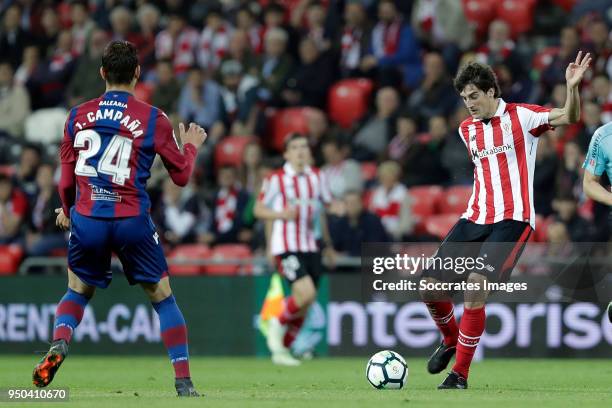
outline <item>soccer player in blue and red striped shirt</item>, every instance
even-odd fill
[[[60,150],[62,175],[59,188],[63,208],[57,210],[56,224],[63,229],[70,229],[68,248],[68,290],[57,306],[52,347],[34,370],[33,381],[36,386],[43,387],[49,384],[66,356],[72,335],[81,320],[86,306],[97,288],[106,288],[113,277],[110,269],[111,253],[115,252],[122,264],[126,276],[130,284],[140,284],[149,297],[159,317],[162,337],[175,371],[175,386],[179,396],[198,396],[190,378],[186,328],[185,321],[170,288],[166,262],[157,232],[149,214],[151,204],[145,189],[155,155],[159,154],[174,183],[181,186],[186,185],[192,172],[197,150],[207,137],[204,129],[192,123],[187,131],[180,123],[180,136],[184,146],[181,152],[168,117],[160,110],[133,97],[134,87],[140,75],[137,52],[133,44],[125,41],[112,41],[106,48],[102,57],[101,77],[106,81],[106,92],[100,97],[74,107],[69,113]]]

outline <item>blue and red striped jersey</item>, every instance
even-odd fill
[[[158,153],[175,183],[185,186],[191,173],[196,149],[191,143],[184,146],[184,153],[180,150],[171,125],[167,117],[162,111],[135,98],[130,93],[122,91],[108,91],[98,98],[86,102],[71,109],[69,113],[60,150],[63,177],[75,177],[76,182],[63,182],[64,187],[76,183],[75,198],[65,192],[70,190],[59,185],[65,212],[74,203],[78,213],[87,216],[106,218],[117,218],[141,215],[149,212],[151,203],[145,188],[155,156]]]

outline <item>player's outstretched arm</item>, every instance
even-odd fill
[[[179,124],[179,128],[180,138],[183,144],[183,151],[181,152],[170,123],[168,119],[163,113],[158,116],[158,130],[156,133],[155,150],[160,156],[174,183],[179,186],[185,186],[188,182],[193,170],[198,148],[203,144],[207,136],[203,128],[194,123],[190,124],[187,131],[183,123]]]
[[[588,170],[585,170],[583,180],[583,189],[586,195],[590,198],[596,201],[609,206],[612,206],[612,193],[606,190],[600,183],[600,176],[596,176]]]
[[[560,126],[575,123],[580,119],[580,102],[579,85],[583,78],[586,71],[589,67],[592,59],[589,52],[585,56],[580,50],[575,61],[569,64],[565,74],[567,89],[566,101],[564,108],[556,108],[552,109],[549,115],[549,123],[553,126]]]

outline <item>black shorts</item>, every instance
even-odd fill
[[[317,287],[321,273],[321,255],[317,252],[310,252],[306,253],[302,252],[289,252],[276,256],[278,271],[291,283],[296,281],[305,276],[310,276]]]
[[[470,272],[475,272],[485,275],[490,282],[506,282],[518,260],[533,230],[528,223],[512,220],[504,220],[493,224],[481,225],[461,218],[451,230],[442,243],[435,256],[441,260],[463,258],[462,262],[469,258],[481,261],[463,272],[458,268],[451,269],[440,267],[440,263],[435,263],[423,271],[422,276],[434,278],[444,282],[459,282],[466,279]]]

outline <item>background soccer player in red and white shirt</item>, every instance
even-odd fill
[[[538,136],[552,127],[575,123],[580,117],[579,85],[591,61],[590,55],[579,52],[575,60],[566,69],[567,96],[564,108],[551,109],[535,105],[507,103],[500,98],[500,88],[490,66],[474,62],[463,67],[458,73],[454,85],[472,116],[461,123],[459,133],[468,150],[474,165],[474,186],[467,210],[445,238],[436,255],[441,258],[471,257],[485,259],[481,267],[462,274],[442,269],[435,264],[423,272],[423,279],[429,284],[444,282],[466,281],[479,289],[464,291],[464,312],[458,328],[455,320],[451,292],[422,289],[421,295],[443,336],[443,340],[428,362],[428,371],[433,374],[443,371],[456,352],[456,361],[449,375],[438,389],[465,389],[471,360],[485,327],[485,304],[488,294],[485,282],[503,282],[507,280],[535,226],[533,180]]]
[[[150,216],[150,200],[145,188],[155,156],[159,154],[173,182],[185,187],[191,175],[197,151],[206,138],[206,133],[201,127],[191,123],[187,131],[180,123],[180,136],[184,146],[181,152],[168,117],[162,111],[135,98],[132,93],[141,73],[136,47],[127,41],[114,41],[106,46],[102,57],[100,74],[106,83],[106,91],[103,95],[72,108],[69,113],[60,150],[62,175],[58,186],[63,208],[55,210],[58,214],[56,224],[63,229],[70,229],[68,248],[68,290],[58,304],[55,319],[52,345],[33,372],[34,386],[45,387],[50,383],[67,354],[72,335],[82,319],[85,308],[97,288],[104,289],[110,284],[112,277],[110,265],[112,252],[116,253],[122,264],[124,273],[131,285],[140,284],[149,298],[159,317],[161,336],[175,371],[175,386],[179,396],[198,396],[190,377],[186,323],[173,295],[169,282],[168,268],[155,226]]]
[[[332,202],[332,197],[325,177],[319,170],[310,166],[311,154],[307,138],[299,134],[292,134],[286,139],[284,155],[286,162],[282,168],[272,174],[265,180],[255,207],[255,215],[260,219],[272,221],[269,239],[269,252],[275,257],[281,273],[291,283],[291,296],[286,298],[284,309],[280,317],[270,320],[267,342],[274,363],[284,365],[299,365],[300,362],[291,356],[289,348],[300,330],[309,307],[316,299],[318,282],[321,271],[321,254],[317,242],[315,224],[319,222],[323,242],[325,246],[324,253],[333,265],[335,255],[328,229],[324,207]]]

